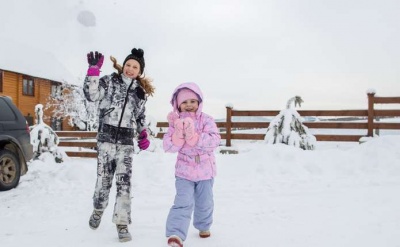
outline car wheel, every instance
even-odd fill
[[[10,190],[10,189],[14,188],[18,185],[20,178],[20,165],[17,158],[15,154],[8,150],[0,150],[0,191]]]

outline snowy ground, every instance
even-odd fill
[[[354,143],[320,143],[316,151],[306,151],[283,145],[267,145],[260,142],[233,142],[239,154],[229,155],[217,154],[218,174],[215,181],[215,216],[211,239],[200,239],[192,225],[184,247],[221,247],[258,246],[291,247],[379,247],[400,247],[400,135],[379,137],[361,145]],[[31,163],[28,174],[22,177],[20,185],[16,189],[0,193],[0,247],[33,247],[40,246],[65,247],[152,246],[167,246],[164,234],[165,220],[174,197],[174,154],[166,154],[160,149],[161,140],[156,140],[157,149],[153,152],[143,151],[134,158],[133,193],[133,224],[129,226],[133,237],[132,242],[118,243],[115,226],[111,220],[115,191],[113,187],[109,206],[106,211],[99,229],[93,231],[87,226],[92,207],[92,196],[96,174],[96,159],[70,158],[61,164],[53,163],[49,157]]]

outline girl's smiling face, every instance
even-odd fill
[[[180,104],[179,109],[182,112],[196,112],[198,110],[199,106],[199,101],[195,99],[189,99],[185,101],[184,101]]]
[[[130,60],[127,60],[123,68],[123,74],[127,77],[133,79],[137,78],[140,72],[140,66],[139,62],[133,59],[128,59]]]

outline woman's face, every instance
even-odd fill
[[[196,112],[198,110],[199,106],[199,101],[195,99],[190,99],[181,103],[181,106],[180,104],[179,108],[181,112]]]
[[[129,59],[125,64],[123,68],[123,74],[127,77],[132,79],[136,79],[138,76],[140,72],[140,66],[139,62],[133,59]]]

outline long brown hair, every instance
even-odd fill
[[[144,89],[145,93],[149,95],[149,96],[153,96],[154,92],[155,92],[155,88],[152,84],[153,79],[143,76],[145,75],[141,75],[137,80],[139,81],[141,87]],[[121,65],[117,63],[117,60],[112,56],[110,56],[110,58],[113,63],[113,67],[117,70],[119,74],[121,74],[123,73],[123,69]]]

